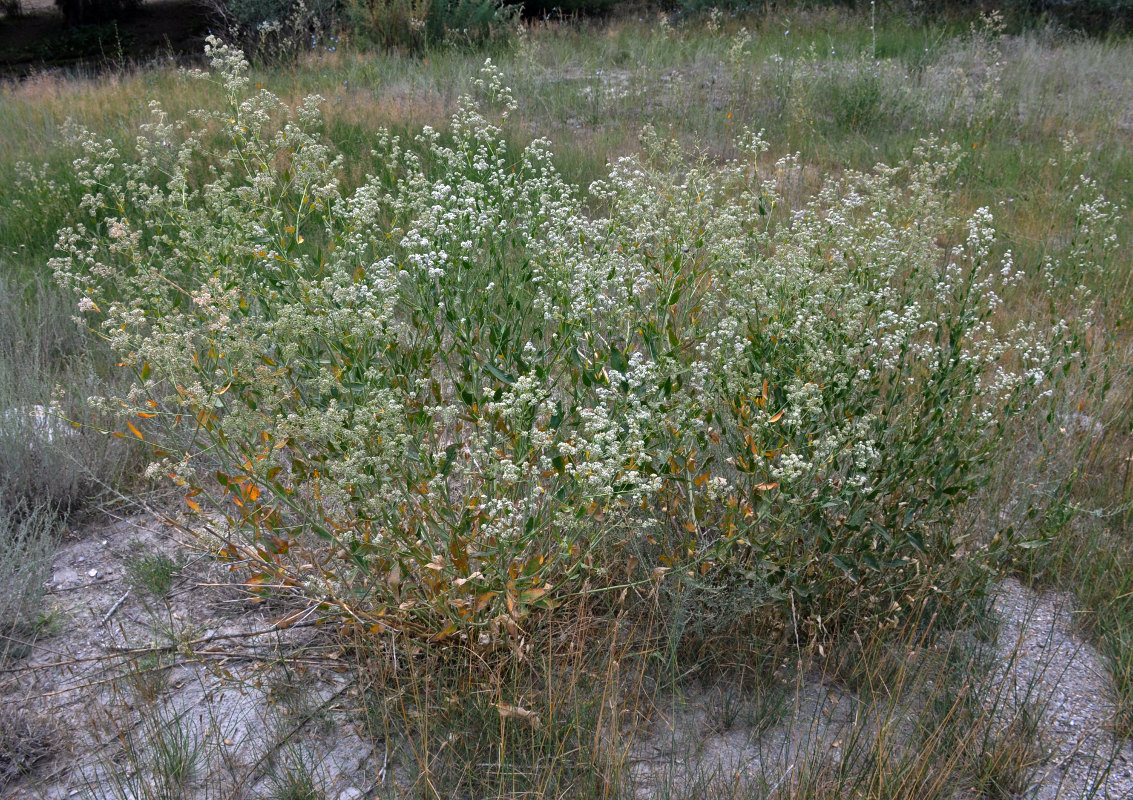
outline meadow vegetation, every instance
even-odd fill
[[[441,33],[381,55],[317,42],[292,63],[248,62],[238,49],[212,38],[202,71],[138,68],[83,80],[44,76],[5,86],[0,101],[0,465],[0,567],[23,642],[37,626],[50,530],[142,495],[197,532],[204,555],[237,566],[253,591],[280,595],[328,621],[357,660],[357,709],[415,796],[625,796],[643,787],[671,796],[914,797],[1017,797],[1042,767],[1041,698],[1006,701],[997,682],[989,595],[1004,575],[1076,593],[1086,635],[1109,659],[1118,736],[1133,734],[1133,360],[1129,209],[1133,94],[1128,40],[1072,36],[1048,26],[1007,35],[998,15],[936,23],[798,7],[754,17],[713,14],[510,27],[508,37],[468,35],[490,50],[434,46]],[[806,687],[815,675],[864,699],[839,736],[840,759],[810,755],[736,783],[693,748],[679,760],[704,769],[668,782],[639,768],[634,738],[686,695],[707,698],[709,729],[763,732],[791,717],[804,738],[823,739]],[[203,778],[204,748],[168,711],[152,712],[152,747],[133,758],[157,777],[122,796],[164,796]],[[129,579],[156,604],[171,590],[177,561],[135,553]],[[300,750],[274,767],[280,796],[320,796],[318,772]],[[425,16],[395,23],[421,31]]]

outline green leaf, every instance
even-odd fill
[[[851,563],[841,555],[833,555],[832,560],[837,567],[842,570],[846,577],[852,581],[856,582],[856,578],[854,576],[854,570]]]
[[[445,458],[438,473],[443,476],[447,476],[449,473],[453,464],[458,447],[456,444],[452,444],[446,449]]]
[[[617,347],[611,347],[610,352],[609,362],[612,367],[619,372],[625,373],[629,365],[623,353]]]
[[[509,385],[513,385],[516,379],[502,371],[489,361],[484,363],[484,367],[492,376]]]

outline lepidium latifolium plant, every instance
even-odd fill
[[[761,136],[745,133],[735,159],[721,163],[689,154],[646,129],[642,157],[624,159],[586,191],[563,182],[544,139],[517,148],[500,131],[516,102],[489,61],[444,134],[427,128],[410,142],[382,133],[373,144],[379,172],[348,193],[338,180],[343,163],[323,134],[318,96],[292,108],[268,91],[252,91],[242,54],[213,40],[206,51],[226,102],[174,122],[156,105],[131,154],[85,133],[76,169],[86,188],[86,222],[61,231],[54,274],[72,290],[85,323],[111,344],[135,378],[128,394],[102,400],[121,414],[122,432],[153,444],[150,476],[183,486],[188,509],[225,528],[225,553],[252,562],[256,581],[289,586],[375,630],[496,645],[587,591],[685,582],[745,592],[731,622],[826,637],[849,615],[879,625],[894,623],[924,593],[945,599],[963,581],[986,578],[983,541],[951,524],[956,512],[985,481],[1004,425],[1046,391],[1069,356],[1069,326],[1057,320],[1006,326],[996,313],[1018,272],[999,246],[989,210],[956,220],[941,184],[960,158],[957,149],[926,141],[907,162],[832,179],[808,202],[790,209],[785,199],[802,170],[797,158],[768,159]]]

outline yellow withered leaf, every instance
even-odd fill
[[[529,603],[539,599],[548,592],[550,585],[548,584],[544,586],[525,590],[521,593],[520,598],[524,603]]]
[[[500,703],[497,706],[500,717],[504,719],[518,719],[529,723],[536,728],[541,728],[541,719],[539,713],[518,706]]]
[[[444,629],[430,637],[430,642],[438,642],[454,634],[458,629],[458,625],[455,623],[451,623],[444,628]]]

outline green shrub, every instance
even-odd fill
[[[10,655],[25,652],[39,620],[44,593],[44,584],[51,576],[56,519],[51,509],[41,504],[36,506],[0,507],[0,664]]]
[[[153,552],[142,543],[138,542],[133,545],[133,553],[127,557],[124,563],[127,583],[139,593],[145,593],[156,599],[165,599],[172,590],[176,578],[181,565],[179,561],[162,552]]]
[[[131,433],[156,447],[148,474],[182,485],[190,509],[224,512],[234,535],[224,552],[254,561],[258,581],[291,584],[368,627],[438,638],[456,634],[490,645],[587,589],[696,581],[710,600],[741,586],[746,606],[732,609],[736,626],[792,627],[803,635],[831,635],[848,619],[873,628],[895,623],[920,595],[944,604],[982,577],[981,541],[951,525],[956,513],[988,477],[1003,431],[1062,365],[1065,323],[999,326],[1002,291],[1019,277],[1009,256],[997,257],[994,222],[987,208],[955,220],[940,186],[959,158],[957,148],[925,143],[908,162],[832,179],[810,201],[791,209],[784,198],[803,168],[790,157],[761,172],[764,142],[747,133],[733,161],[695,159],[647,129],[644,158],[621,160],[584,195],[557,175],[546,140],[509,148],[487,108],[505,118],[516,105],[489,61],[476,85],[484,103],[465,98],[452,121],[450,146],[428,127],[410,147],[387,133],[374,143],[386,166],[349,196],[339,186],[342,161],[320,135],[319,97],[293,111],[269,92],[250,93],[244,57],[214,40],[207,51],[227,93],[227,107],[196,114],[180,129],[158,107],[129,156],[88,133],[78,169],[92,221],[61,231],[55,273],[134,375],[131,391],[107,400]]]
[[[508,5],[500,0],[350,0],[350,16],[354,37],[384,48],[399,48],[414,52],[430,46],[452,44],[477,46],[506,39],[515,27],[519,6]]]
[[[136,43],[133,33],[127,29],[120,29],[116,21],[101,24],[86,24],[69,28],[37,46],[35,56],[46,61],[73,59],[92,59],[121,61],[125,53],[134,51]]]
[[[882,65],[861,60],[854,62],[838,64],[825,74],[817,75],[811,80],[809,89],[812,99],[813,113],[826,121],[828,126],[835,131],[867,131],[886,121],[886,112],[897,104],[891,96],[894,83],[885,79],[889,76],[882,76]]]
[[[713,15],[723,13],[736,14],[761,11],[765,9],[764,3],[747,0],[678,0],[673,4],[679,12],[691,15],[698,15],[708,13]]]
[[[105,393],[105,383],[95,370],[105,364],[106,354],[73,322],[74,304],[70,297],[42,278],[23,283],[0,277],[0,507],[45,504],[62,514],[80,511],[110,487],[118,486],[134,461],[129,444],[102,433],[98,416],[86,401],[89,395]]]
[[[208,0],[213,18],[259,60],[276,61],[292,61],[299,53],[325,47],[335,47],[338,3],[334,0]]]
[[[702,14],[714,9],[731,13],[765,13],[772,9],[794,12],[825,8],[851,9],[868,17],[873,12],[877,20],[893,18],[898,15],[909,20],[937,24],[951,20],[973,18],[992,9],[1002,12],[1012,22],[1012,30],[1051,22],[1068,29],[1098,34],[1127,32],[1133,20],[1133,0],[1012,0],[991,4],[969,0],[889,0],[873,3],[863,0],[790,0],[786,2],[768,2],[764,0],[672,0],[668,6],[690,14]]]
[[[121,488],[123,479],[137,464],[140,449],[102,432],[107,425],[88,403],[89,396],[106,394],[106,380],[118,377],[114,354],[75,322],[75,300],[43,274],[59,227],[82,217],[78,208],[85,190],[73,177],[70,163],[79,152],[73,145],[71,128],[64,124],[60,144],[47,163],[16,162],[2,181],[7,190],[0,212],[0,227],[9,232],[10,252],[0,259],[0,380],[0,506],[47,504],[62,515],[81,511],[102,497],[107,488]]]
[[[1133,19],[1133,2],[1129,0],[1008,0],[995,6],[1017,26],[1026,26],[1052,22],[1063,28],[1097,34],[1128,31]],[[955,10],[955,5],[937,2],[928,4],[920,13],[937,13]],[[983,4],[969,3],[966,8],[973,12],[983,8]]]

